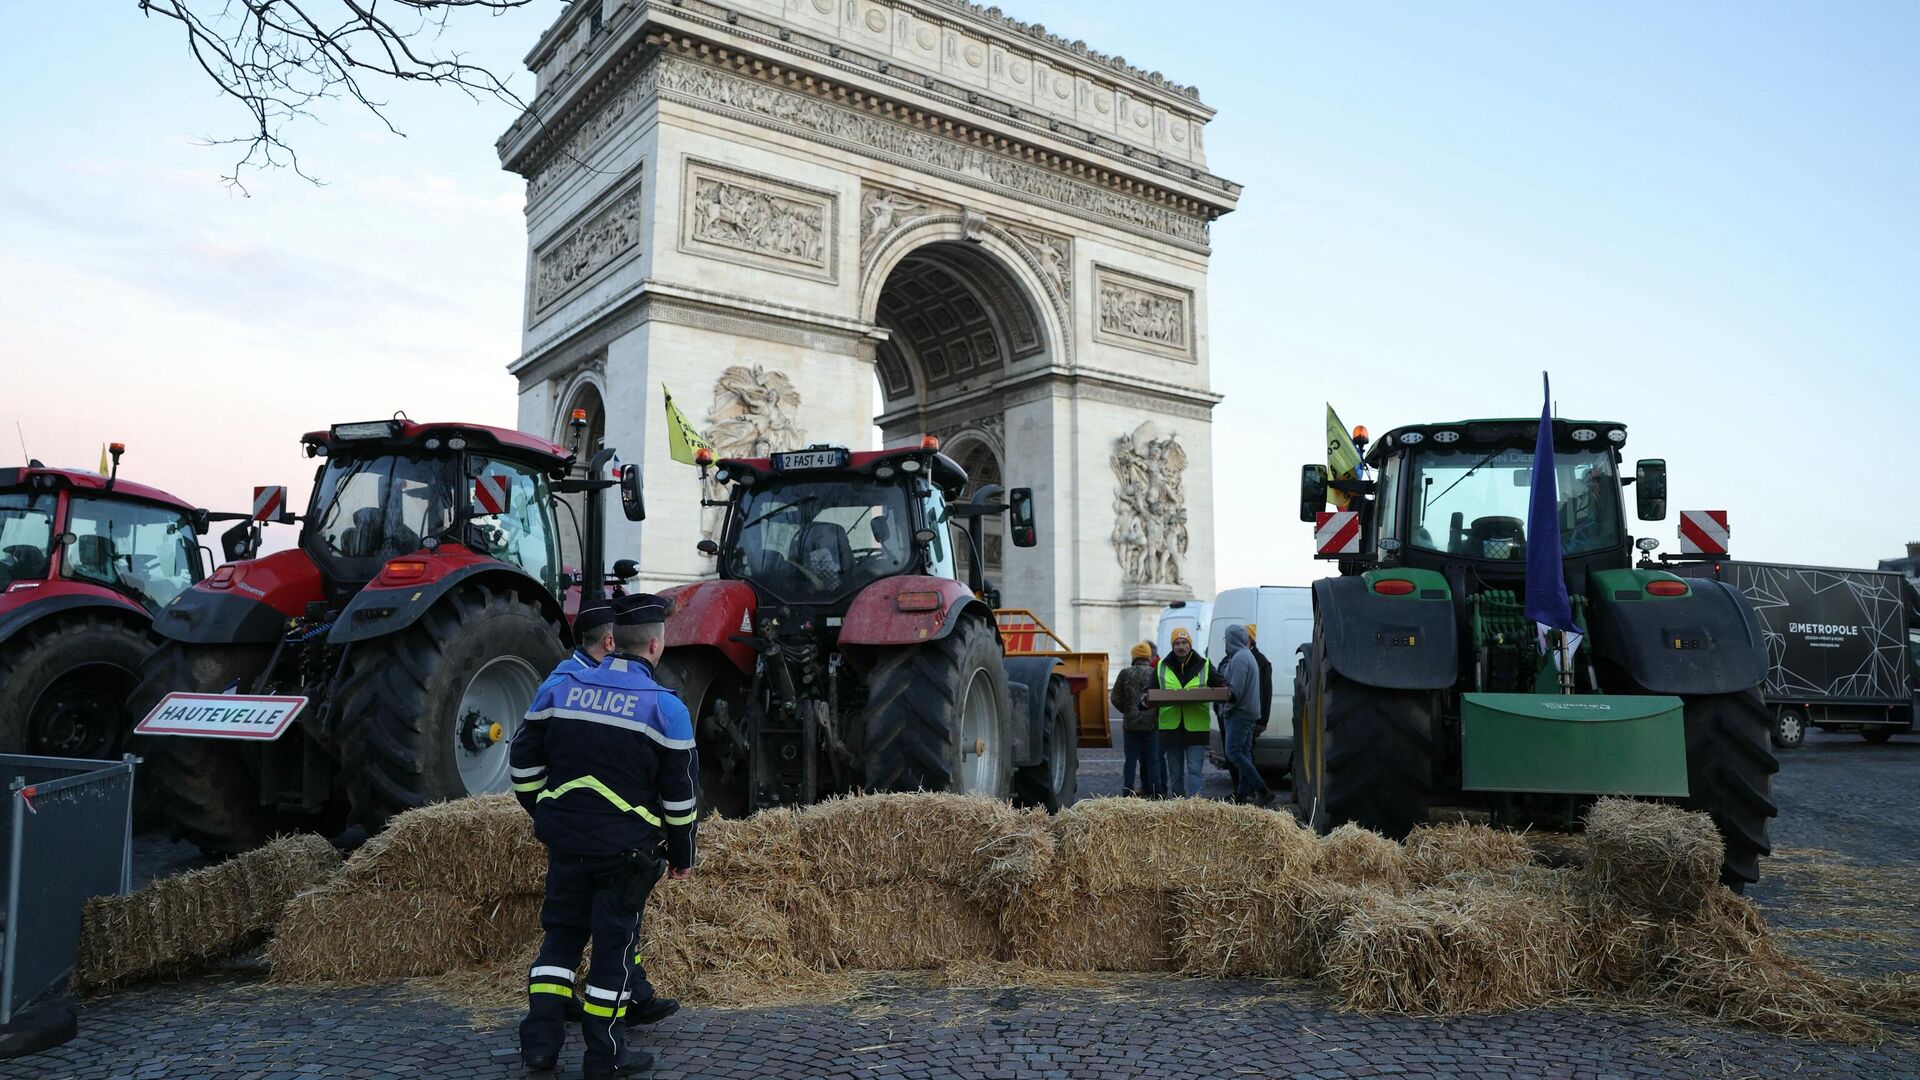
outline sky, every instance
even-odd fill
[[[1218,114],[1206,136],[1211,170],[1246,185],[1239,209],[1216,223],[1209,291],[1216,519],[1193,540],[1215,548],[1218,586],[1304,583],[1325,573],[1295,512],[1298,466],[1320,459],[1325,404],[1377,434],[1402,423],[1538,413],[1540,371],[1551,371],[1560,414],[1625,421],[1629,455],[1667,459],[1673,508],[1728,510],[1736,557],[1868,567],[1920,538],[1920,483],[1908,443],[1920,396],[1920,6],[1908,3],[1311,3],[1190,1],[1181,20],[1137,0],[1001,0],[1008,13],[1199,87]],[[343,101],[289,132],[319,187],[288,172],[248,174],[245,196],[221,184],[232,150],[203,143],[245,126],[192,65],[174,23],[141,17],[133,0],[10,5],[0,12],[0,131],[8,150],[0,201],[0,466],[21,454],[91,468],[105,440],[129,444],[122,473],[216,508],[239,508],[255,483],[291,483],[298,504],[312,476],[296,437],[336,421],[408,414],[512,425],[525,263],[522,181],[500,170],[492,144],[514,116],[509,105],[424,87],[380,87],[403,138]],[[438,45],[512,72],[561,5],[543,1],[503,17],[458,17]],[[1677,551],[1674,520],[1642,528]]]

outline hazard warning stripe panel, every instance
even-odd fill
[[[1728,553],[1729,533],[1727,512],[1723,510],[1705,510],[1701,511],[1681,511],[1679,515],[1679,538],[1681,554],[1724,555]]]
[[[1316,517],[1315,544],[1317,558],[1329,558],[1359,554],[1360,530],[1359,513],[1352,511],[1319,512]]]
[[[279,517],[286,505],[287,490],[286,486],[256,486],[253,490],[253,503],[252,520],[265,522],[274,520]]]

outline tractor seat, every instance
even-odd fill
[[[114,552],[112,538],[95,534],[78,536],[74,542],[74,573],[99,581],[110,582],[116,578],[113,567]]]
[[[853,556],[850,542],[845,531],[830,523],[812,523],[802,530],[796,544],[797,563],[816,572],[829,571],[836,575],[848,572],[853,566]],[[826,566],[820,564],[829,560],[831,564]]]
[[[0,554],[11,567],[10,577],[16,580],[30,580],[44,577],[48,568],[48,561],[42,550],[30,545],[17,545],[0,549]]]
[[[1502,516],[1491,516],[1475,519],[1468,529],[1463,553],[1482,558],[1488,542],[1501,540],[1522,541],[1525,536],[1525,525],[1519,518]]]

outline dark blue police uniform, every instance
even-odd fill
[[[697,763],[691,717],[676,695],[654,681],[650,666],[641,658],[617,652],[589,670],[556,673],[540,689],[512,744],[513,789],[535,819],[535,835],[550,851],[541,922],[546,935],[529,974],[529,1012],[521,1027],[522,1055],[531,1066],[553,1064],[564,1042],[564,1025],[574,992],[573,974],[590,940],[592,953],[580,1008],[587,1077],[614,1075],[635,1058],[625,1047],[625,1020],[630,1004],[653,996],[638,968],[641,914],[622,899],[623,874],[634,856],[663,857],[674,868],[690,868],[694,861]],[[645,594],[615,599],[616,623],[664,622],[666,602]]]

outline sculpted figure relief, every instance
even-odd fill
[[[826,237],[822,207],[709,177],[700,177],[695,192],[695,220],[692,232],[697,240],[764,255],[772,255],[823,266]]]
[[[757,365],[728,367],[716,382],[704,437],[713,448],[717,459],[736,457],[758,457],[807,445],[796,421],[801,397],[786,374]],[[703,536],[717,540],[724,519],[722,509],[709,506],[703,518]],[[709,476],[705,498],[724,502],[727,490]]]
[[[1111,462],[1116,479],[1114,506],[1116,520],[1111,538],[1127,584],[1183,585],[1181,562],[1189,547],[1183,480],[1188,457],[1172,432],[1162,436],[1151,420],[1116,440]]]
[[[534,306],[536,310],[545,308],[575,283],[591,275],[639,242],[643,228],[645,208],[641,187],[636,185],[593,219],[540,255],[533,282]]]
[[[1111,282],[1104,282],[1100,292],[1100,327],[1108,333],[1121,334],[1164,345],[1184,347],[1188,341],[1185,306],[1179,299],[1163,296]]]

